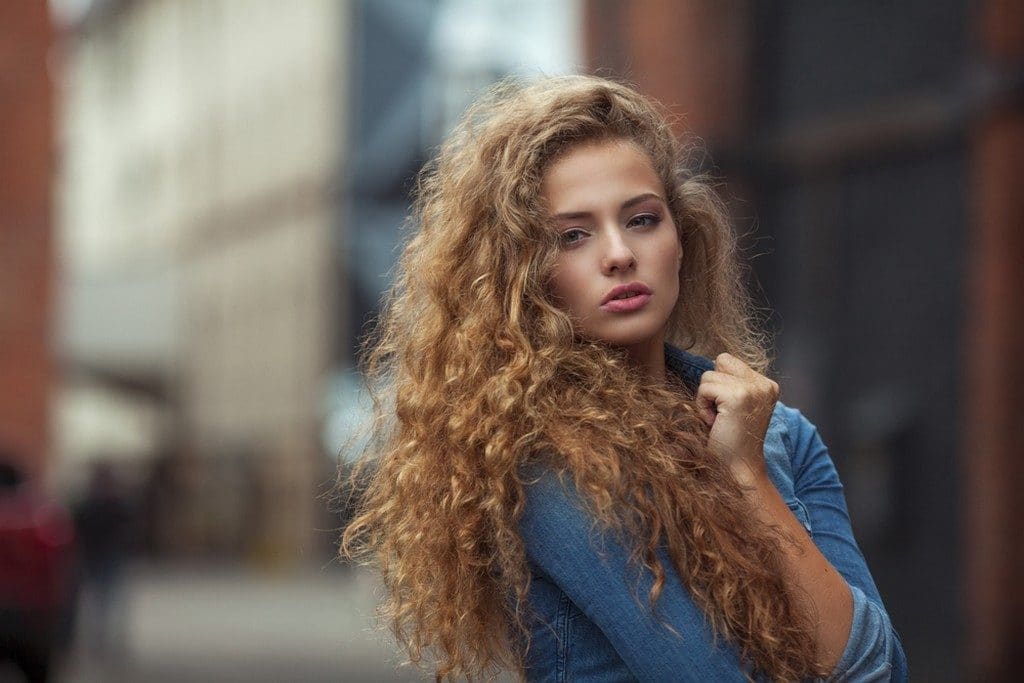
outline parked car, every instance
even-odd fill
[[[73,623],[75,596],[75,534],[69,513],[10,462],[3,460],[0,464],[0,661],[6,660],[22,671],[30,683],[46,681],[50,675],[54,659],[69,644]]]

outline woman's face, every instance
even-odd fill
[[[555,160],[544,174],[541,191],[554,229],[559,233],[559,251],[551,281],[552,291],[560,306],[570,314],[585,337],[620,346],[638,354],[660,353],[667,323],[678,297],[682,248],[665,199],[664,187],[648,156],[630,141],[614,140],[580,144]]]

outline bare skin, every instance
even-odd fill
[[[554,162],[544,175],[542,193],[550,211],[553,228],[559,232],[561,245],[551,288],[563,307],[571,313],[581,333],[625,349],[631,358],[652,377],[664,378],[663,344],[666,322],[678,298],[680,266],[683,254],[676,227],[664,199],[664,188],[647,155],[632,143],[616,140],[582,144]],[[610,311],[604,300],[612,289],[633,282],[650,290],[646,303],[631,311]]]

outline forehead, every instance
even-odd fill
[[[662,194],[663,190],[661,180],[647,154],[633,142],[622,140],[606,140],[584,143],[571,148],[554,160],[547,168],[542,178],[541,193],[550,210],[555,213],[583,208],[580,204],[588,205],[619,201],[645,193]]]

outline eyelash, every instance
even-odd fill
[[[658,225],[661,221],[660,215],[649,213],[645,213],[633,217],[627,223],[627,227],[633,226],[638,219],[642,219],[646,221],[636,227],[645,228],[652,227]],[[569,240],[567,236],[572,234],[579,233],[586,234],[586,231],[580,228],[571,228],[560,234],[560,242],[565,246],[570,246],[579,242],[582,238],[573,240]]]
[[[568,236],[575,233],[580,233],[585,235],[585,231],[579,228],[572,228],[560,234],[560,241],[563,246],[570,246],[580,241],[582,238],[575,240],[569,240]]]
[[[646,223],[641,227],[651,227],[658,224],[661,220],[661,216],[654,214],[649,213],[645,214],[640,214],[632,218],[627,225],[631,224],[638,219],[646,219],[650,221]]]

